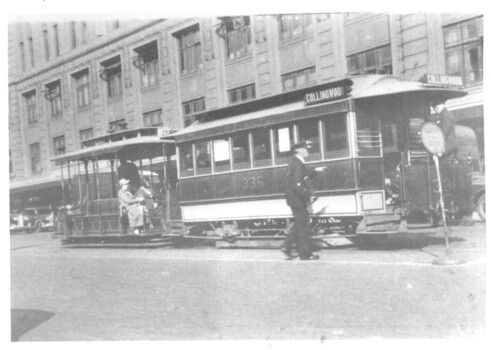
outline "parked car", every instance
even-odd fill
[[[34,207],[30,208],[27,208],[21,211],[11,212],[10,217],[10,232],[26,232],[28,233],[37,232],[44,230],[52,230],[54,227],[54,214],[50,208],[46,207]]]

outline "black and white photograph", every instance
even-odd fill
[[[64,6],[56,12],[48,0],[8,12],[6,46],[8,126],[3,127],[9,153],[9,235],[5,234],[5,311],[10,325],[7,343],[41,344],[117,341],[131,347],[151,340],[160,347],[174,344],[249,346],[255,344],[278,349],[309,345],[325,348],[361,340],[357,347],[373,346],[373,342],[424,340],[484,349],[490,335],[488,323],[486,209],[484,87],[484,8],[468,6],[455,9],[439,6],[403,9],[364,5],[343,10],[326,3],[303,9],[271,4],[233,7],[233,1],[200,3],[201,13],[191,0],[171,7],[149,2],[107,6]]]

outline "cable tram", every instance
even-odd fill
[[[168,184],[176,180],[175,160],[171,160],[175,150],[173,140],[163,140],[163,128],[142,128],[132,130],[121,130],[88,140],[82,141],[82,149],[52,158],[60,167],[62,183],[63,203],[58,215],[58,230],[65,236],[63,243],[67,245],[114,246],[142,246],[147,247],[169,245],[161,236],[172,217],[179,220],[178,205],[171,200],[177,196],[167,194]],[[116,167],[122,158],[137,164],[139,176],[149,180],[149,193],[153,193],[151,215],[145,211],[145,228],[140,235],[135,235],[129,230],[127,220],[120,213],[118,198],[118,175]]]
[[[313,145],[306,163],[312,167],[323,166],[328,167],[321,175],[311,179],[311,185],[318,199],[312,204],[312,225],[314,234],[322,235],[337,227],[349,235],[402,233],[408,230],[407,223],[434,222],[438,219],[438,190],[435,166],[422,144],[419,134],[420,126],[431,117],[431,101],[459,98],[467,94],[462,90],[438,85],[402,80],[394,76],[366,75],[318,85],[206,112],[197,116],[194,124],[171,135],[176,144],[178,179],[177,185],[182,221],[187,226],[189,236],[217,236],[228,239],[266,235],[280,237],[291,220],[291,212],[284,199],[285,177],[292,145],[308,139]],[[459,217],[472,211],[470,166],[464,157],[457,160],[441,162],[446,207],[453,216]]]

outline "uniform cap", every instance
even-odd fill
[[[294,150],[302,148],[309,149],[312,147],[312,142],[310,141],[302,141],[304,142],[300,142],[293,145],[292,148]]]

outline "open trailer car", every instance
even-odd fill
[[[158,128],[141,128],[132,130],[125,130],[82,141],[82,149],[52,158],[60,167],[62,180],[63,204],[58,212],[58,229],[64,236],[63,244],[75,246],[119,246],[142,246],[147,247],[167,245],[169,243],[161,237],[172,214],[176,213],[177,203],[171,202],[175,196],[167,195],[168,184],[175,180],[175,163],[170,156],[176,152],[172,140],[163,140],[162,135],[163,130]],[[120,155],[138,166],[140,176],[150,177],[151,189],[154,194],[154,210],[150,220],[146,220],[145,228],[140,235],[135,235],[127,228],[127,221],[120,217],[118,197],[118,181],[117,170]]]
[[[419,134],[420,126],[430,118],[432,101],[458,98],[467,94],[460,89],[411,81],[405,81],[393,76],[365,75],[313,86],[219,109],[208,111],[197,116],[194,124],[171,135],[176,144],[178,169],[178,190],[182,221],[189,228],[189,235],[211,237],[221,236],[231,241],[257,236],[283,236],[292,216],[284,196],[286,171],[293,143],[308,139],[313,144],[306,162],[310,167],[326,166],[326,171],[310,181],[318,199],[312,204],[312,224],[314,235],[325,235],[337,227],[345,235],[367,235],[407,232],[407,223],[429,223],[438,221],[439,198],[436,171],[432,158],[423,147]],[[465,156],[453,161],[442,160],[440,164],[447,212],[456,218],[472,212],[471,189],[471,168]]]

